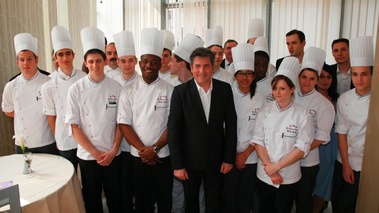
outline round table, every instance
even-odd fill
[[[60,156],[47,154],[33,154],[33,159],[31,165],[32,175],[27,174],[23,174],[24,162],[23,155],[19,154],[13,154],[15,155],[4,156],[0,157],[0,182],[12,181],[14,184],[19,184],[20,202],[23,213],[33,213],[37,212],[41,213],[66,212],[74,213],[79,212],[85,212],[83,198],[82,199],[81,187],[76,174],[72,165],[68,160]]]

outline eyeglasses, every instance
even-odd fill
[[[251,71],[243,72],[239,71],[238,73],[237,71],[237,76],[241,77],[245,76],[248,77],[252,77],[253,76],[253,72]]]

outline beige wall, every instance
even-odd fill
[[[371,90],[371,95],[369,113],[368,124],[366,136],[366,140],[364,154],[361,177],[357,208],[356,212],[379,212],[379,198],[378,194],[379,190],[379,168],[377,163],[379,162],[379,142],[378,144],[379,133],[378,129],[379,125],[379,54],[376,55],[374,67],[374,73]],[[377,39],[376,44],[376,48],[375,52],[379,53],[379,43]]]
[[[57,15],[57,0],[1,0],[0,3],[0,92],[2,94],[5,85],[12,76],[19,73],[19,69],[16,65],[16,57],[13,42],[13,37],[17,34],[23,32],[28,32],[38,39],[39,67],[44,70],[51,71],[51,45],[50,32],[53,26],[57,25],[59,21]],[[94,0],[89,1],[83,0],[67,0],[68,10],[69,10],[68,21],[63,22],[69,24],[68,28],[72,35],[76,56],[75,67],[81,70],[81,65],[83,61],[83,54],[80,39],[80,31],[83,27],[92,25],[95,26],[95,22],[90,21],[95,15]],[[12,139],[13,133],[13,119],[6,117],[1,111],[0,116],[0,156],[14,153],[14,143]]]

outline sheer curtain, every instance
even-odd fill
[[[208,18],[207,14],[208,10],[208,0],[166,0],[166,29],[172,32],[175,36],[175,46],[179,46],[178,45],[187,33],[192,33],[201,37],[204,38],[205,34],[205,30],[208,24]]]

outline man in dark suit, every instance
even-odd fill
[[[186,212],[199,212],[199,190],[201,182],[204,181],[205,199],[205,212],[221,212],[221,203],[222,175],[227,173],[232,169],[236,154],[237,126],[237,118],[235,110],[232,91],[230,85],[212,78],[212,72],[214,60],[214,54],[208,49],[200,47],[194,50],[190,57],[191,65],[191,69],[194,79],[178,86],[174,89],[171,101],[170,113],[168,123],[168,141],[170,150],[170,154],[175,177],[183,180],[185,196],[185,206]]]
[[[295,29],[290,31],[286,34],[286,44],[291,57],[292,56],[298,58],[300,65],[302,62],[302,61],[304,54],[304,48],[306,44],[305,35],[303,32]],[[278,70],[281,63],[285,57],[284,57],[282,58],[281,58],[276,61],[276,69]]]
[[[231,49],[239,44],[238,43],[238,42],[232,39],[228,39],[224,44],[224,55],[225,57],[222,61],[220,66],[224,69],[228,71],[228,69],[230,65],[233,61],[232,53]]]
[[[340,38],[333,41],[331,46],[332,50],[332,54],[337,64],[331,65],[331,69],[335,74],[337,77],[337,91],[340,95],[341,94],[353,88],[354,88],[354,86],[351,79],[350,69],[351,67],[350,63],[349,48],[349,40],[345,38]]]

